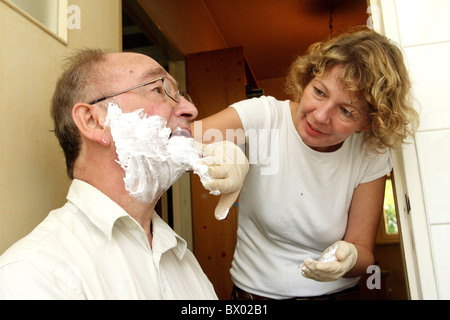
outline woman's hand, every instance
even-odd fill
[[[237,145],[228,141],[222,141],[209,144],[202,144],[203,157],[194,167],[194,173],[198,173],[197,168],[204,166],[208,168],[206,174],[199,174],[203,185],[207,189],[213,194],[217,195],[221,195],[219,202],[215,209],[215,217],[219,220],[225,219],[229,210],[236,200],[239,194],[249,167],[248,161],[245,155]]]
[[[334,281],[344,276],[355,264],[358,256],[356,247],[352,244],[344,241],[338,241],[325,250],[317,261],[310,258],[306,258],[301,266],[302,274],[304,277],[319,281],[327,282],[328,281]],[[334,250],[336,254],[333,254]]]

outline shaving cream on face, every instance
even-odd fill
[[[201,182],[204,187],[209,190],[212,195],[220,195],[220,191],[209,188],[206,183],[212,179],[208,172],[208,166],[201,161],[202,145],[198,142],[186,135],[178,134],[177,131],[183,131],[178,127],[172,134],[168,144],[168,151],[172,160],[177,164],[183,167],[185,171],[191,170],[200,177]]]
[[[124,182],[126,190],[134,197],[143,202],[149,203],[155,200],[175,182],[184,172],[192,169],[201,159],[201,147],[191,138],[181,135],[170,138],[171,130],[167,126],[167,121],[158,115],[146,116],[142,109],[124,114],[117,104],[109,103],[107,116],[105,124],[111,128],[111,134],[116,146],[117,162],[125,172]],[[202,173],[207,175],[207,165],[197,165]]]

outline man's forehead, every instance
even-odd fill
[[[160,66],[157,62],[148,56],[136,53],[113,53],[107,55],[107,58],[105,67],[113,73],[119,74],[123,76],[130,75],[131,77],[144,80],[153,77],[167,76],[166,70]]]
[[[166,76],[167,76],[167,74],[166,70],[161,67],[157,67],[155,68],[149,69],[143,72],[141,76],[140,75],[141,80],[151,80],[159,77]]]

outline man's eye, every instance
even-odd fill
[[[160,86],[158,86],[156,87],[151,91],[158,93],[159,94],[164,94],[163,88]]]

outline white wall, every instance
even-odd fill
[[[393,170],[404,171],[397,175],[401,178],[397,195],[404,208],[405,204],[401,198],[405,193],[410,197],[411,212],[401,211],[403,228],[402,233],[409,243],[404,244],[412,298],[423,299],[450,299],[450,257],[448,248],[450,243],[450,102],[448,95],[450,91],[450,19],[450,0],[381,0],[381,6],[385,34],[402,46],[413,84],[413,90],[416,100],[415,106],[420,113],[421,123],[413,144],[406,147],[396,156],[398,167]]]
[[[81,18],[80,29],[69,30],[67,42],[53,35],[44,27],[6,2],[0,0],[0,178],[0,255],[12,244],[30,232],[50,211],[64,204],[68,186],[70,182],[66,175],[64,156],[53,133],[49,131],[54,127],[50,115],[50,103],[57,78],[61,72],[62,61],[76,49],[90,46],[121,51],[121,0],[70,0],[69,4],[80,6]]]

